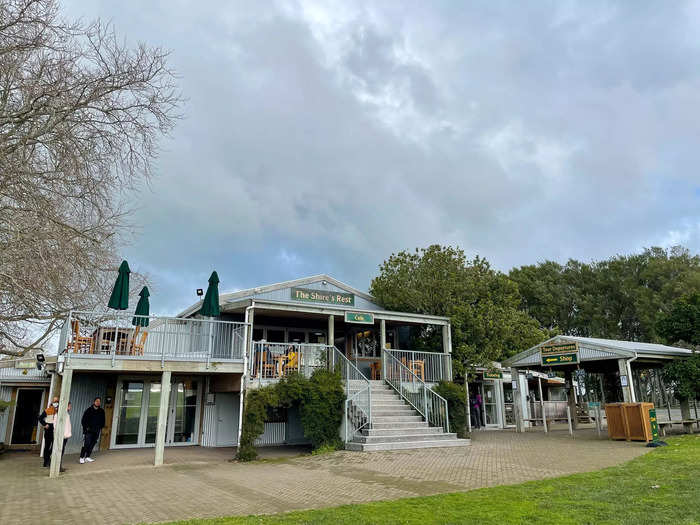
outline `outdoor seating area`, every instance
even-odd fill
[[[119,328],[112,326],[103,326],[93,327],[88,331],[89,335],[83,335],[87,332],[81,329],[80,321],[74,318],[70,323],[72,334],[66,344],[66,351],[81,354],[109,354],[113,352],[119,355],[143,355],[148,334],[148,330],[143,330],[139,325],[129,328]]]
[[[324,367],[327,360],[328,349],[333,347],[322,344],[292,343],[269,343],[265,341],[252,342],[254,350],[250,373],[251,378],[264,379],[279,379],[285,377],[294,372],[310,376],[313,370]]]

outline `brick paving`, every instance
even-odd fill
[[[245,464],[226,461],[233,456],[232,449],[207,449],[196,447],[166,448],[166,466],[152,468],[153,450],[137,449],[101,452],[95,463],[79,465],[76,456],[67,456],[64,461],[68,471],[57,480],[49,480],[36,455],[25,453],[7,453],[0,457],[0,523],[7,525],[35,523],[80,523],[113,524],[165,521],[198,517],[270,513],[458,491],[552,477],[617,465],[645,453],[648,449],[639,443],[616,442],[597,438],[593,431],[582,430],[572,439],[564,432],[552,432],[547,436],[537,432],[518,434],[508,431],[475,432],[471,447],[361,453],[344,451],[320,456],[298,456],[298,450],[284,451],[280,454],[267,453],[268,459]]]

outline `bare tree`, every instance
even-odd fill
[[[158,152],[158,139],[173,128],[181,100],[172,70],[167,65],[168,52],[141,44],[131,49],[119,40],[112,27],[97,21],[89,23],[67,21],[61,17],[56,0],[0,0],[0,354],[19,355],[44,344],[70,309],[90,309],[106,302],[106,294],[118,262],[116,251],[128,229],[127,193],[149,179],[153,162]]]

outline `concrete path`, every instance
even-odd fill
[[[630,460],[650,450],[640,443],[615,442],[597,438],[593,431],[583,430],[573,440],[564,432],[553,432],[546,436],[538,432],[519,434],[508,431],[474,432],[472,447],[362,453],[345,451],[321,456],[296,456],[298,449],[282,457],[245,464],[227,462],[232,456],[232,449],[205,449],[197,447],[166,448],[166,466],[152,468],[153,450],[138,449],[102,452],[95,463],[79,465],[75,456],[65,457],[67,473],[57,480],[49,480],[37,456],[27,453],[7,453],[0,457],[0,523],[7,525],[34,523],[78,523],[111,524],[164,521],[189,518],[278,512],[467,490],[481,487],[514,483],[600,469]]]

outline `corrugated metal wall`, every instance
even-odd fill
[[[11,411],[11,407],[9,407],[0,414],[0,443],[4,442],[10,413]],[[11,401],[12,387],[4,387],[0,387],[0,400],[5,401]]]
[[[93,403],[95,397],[99,396],[105,399],[108,384],[112,379],[111,377],[97,374],[74,374],[72,382],[70,400],[72,404],[71,420],[72,430],[72,437],[68,442],[66,448],[66,454],[79,453],[82,446],[82,431],[80,422],[84,411]]]
[[[211,447],[216,446],[216,434],[217,412],[216,405],[214,404],[210,405],[205,403],[203,417],[202,441],[201,445],[205,447]],[[204,395],[206,399],[206,393]]]
[[[264,446],[281,445],[285,443],[285,436],[287,423],[282,422],[280,423],[265,423],[265,431],[255,442],[255,446]]]

